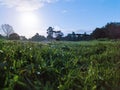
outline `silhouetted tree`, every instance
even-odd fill
[[[60,31],[55,31],[56,40],[60,40],[64,34]]]
[[[94,39],[105,38],[107,37],[106,33],[105,28],[97,28],[91,33],[93,34],[91,34]]]
[[[72,31],[72,34],[68,34],[68,38],[69,36],[70,41],[76,41],[77,40],[77,36],[74,31],[73,33]]]
[[[63,37],[63,40],[68,41],[70,41],[71,37],[70,33],[69,35],[68,33],[67,36]]]
[[[37,33],[29,40],[34,41],[42,41],[47,39],[43,36],[39,35],[39,33]]]
[[[77,41],[77,37],[78,35],[74,33],[76,32],[72,32],[72,34],[68,34],[65,38],[65,40],[70,41]]]
[[[28,39],[24,36],[20,36],[20,40],[26,40]]]
[[[9,35],[9,39],[12,40],[20,40],[20,36],[16,33],[13,33]]]
[[[92,33],[93,34],[91,34],[94,39],[105,38],[116,39],[120,39],[120,23],[112,22],[114,23],[107,23],[104,27],[100,28],[96,28]]]
[[[116,39],[120,38],[120,23],[119,23],[113,22],[115,23],[108,23],[105,27],[107,30],[108,37],[112,39]]]
[[[47,29],[47,35],[48,33],[47,39],[53,39],[54,28],[50,27]]]
[[[83,33],[85,34],[81,34],[81,36],[79,40],[86,41],[93,39],[91,37],[91,35],[90,35],[85,32]]]
[[[81,41],[88,40],[86,41],[91,40],[91,36],[86,33],[82,34],[75,34],[75,32],[72,32],[72,34],[68,34],[67,36],[63,37],[63,40],[72,41]]]
[[[6,35],[7,37],[8,38],[10,34],[14,33],[13,27],[8,24],[5,24],[1,25],[1,28]]]

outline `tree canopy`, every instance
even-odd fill
[[[105,26],[101,28],[97,28],[93,31],[91,35],[92,35],[92,37],[96,39],[101,38],[105,38],[116,39],[120,39],[120,23],[113,22],[115,23],[109,23],[105,25]]]
[[[16,33],[13,33],[9,35],[9,39],[12,40],[20,40],[20,36]]]
[[[32,41],[42,41],[47,39],[43,36],[41,35],[38,34],[40,33],[36,33],[32,38],[29,39]]]

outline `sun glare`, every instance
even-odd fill
[[[40,23],[42,19],[41,18],[37,13],[33,12],[21,12],[19,15],[19,19],[18,23],[19,21],[19,26],[21,30],[21,33],[25,35],[26,37],[30,37],[34,35],[35,33],[40,32],[39,29],[40,31],[40,27],[41,23]]]
[[[37,27],[39,24],[39,19],[37,15],[33,12],[24,12],[22,13],[21,13],[20,17],[20,21],[21,25],[27,28]]]

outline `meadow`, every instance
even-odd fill
[[[120,90],[120,41],[96,41],[76,42],[56,42],[42,43],[28,42],[14,41],[0,40],[0,90]]]

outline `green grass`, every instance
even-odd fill
[[[120,90],[120,41],[98,41],[78,42],[63,42],[41,43],[25,42],[15,41],[5,41],[1,40],[0,43],[0,90],[53,90]]]

